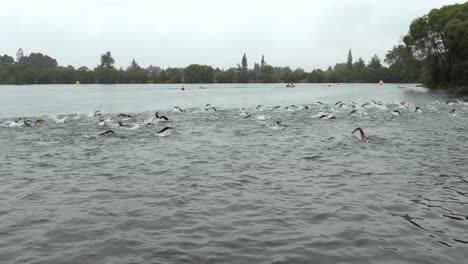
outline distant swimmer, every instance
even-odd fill
[[[365,103],[361,105],[361,107],[365,107],[371,103]]]
[[[271,109],[276,110],[282,107],[280,106],[276,106]]]
[[[99,124],[101,126],[105,125],[111,120],[107,117],[102,117],[101,119],[100,117]]]
[[[360,140],[368,142],[366,141],[368,141],[368,137],[364,132],[362,129],[362,128],[359,127],[355,129],[352,133],[353,135],[357,135],[355,136]],[[358,133],[355,132],[360,132]]]
[[[177,106],[176,107],[175,105],[174,110],[180,112],[181,113],[185,112],[185,110]]]
[[[38,119],[37,117],[36,123],[41,123],[46,121],[42,118],[40,117],[39,117]]]
[[[252,117],[252,115],[248,115],[243,118],[244,119],[248,119]]]
[[[319,119],[323,119],[325,120],[332,119],[336,119],[336,116],[332,114],[328,115],[326,114],[324,114],[320,116]]]
[[[245,107],[244,109],[243,107],[239,109],[239,115],[240,115],[244,116],[248,114],[245,112]]]
[[[347,114],[350,115],[351,115],[357,112],[356,108],[355,110],[353,110],[349,113]]]
[[[342,103],[338,106],[341,108],[346,104]]]
[[[452,109],[449,113],[451,113],[451,114],[456,112],[456,109]]]
[[[34,125],[34,124],[31,120],[27,119],[25,119],[27,120],[23,119],[23,122],[26,127],[33,127]]]
[[[120,127],[129,127],[129,125],[127,124],[123,124],[122,121],[119,121],[117,122]]]
[[[399,110],[395,110],[391,113],[396,116],[401,116],[401,112]]]
[[[155,116],[157,119],[158,120],[165,121],[169,121],[169,119],[165,116],[159,116],[159,113],[157,112],[156,111]]]
[[[263,108],[263,106],[262,105],[258,105],[256,108],[257,111],[261,111]]]
[[[211,109],[215,112],[217,112],[217,109],[215,107],[211,107]]]
[[[118,117],[125,118],[132,118],[135,116],[132,114],[126,114],[122,113],[118,115]]]
[[[342,102],[343,101],[339,101],[335,103],[335,106],[341,104]]]
[[[319,104],[323,106],[323,103],[319,101],[316,103]]]
[[[157,136],[163,137],[171,135],[174,129],[173,127],[164,127],[163,129],[158,132],[157,131]]]
[[[101,136],[105,136],[114,134],[116,133],[112,130],[111,129],[104,131],[99,134]]]
[[[94,116],[101,116],[101,110],[98,110],[94,112]]]
[[[287,127],[288,126],[281,121],[275,121],[276,125],[283,127]]]
[[[415,110],[416,113],[421,113],[422,112],[420,107],[418,105]]]

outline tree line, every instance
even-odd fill
[[[105,84],[122,83],[247,83],[310,82],[314,83],[357,82],[376,82],[381,81],[399,83],[413,83],[417,82],[432,86],[446,87],[455,86],[463,86],[468,84],[468,3],[445,6],[439,9],[434,9],[428,14],[413,21],[410,26],[408,34],[403,38],[403,43],[395,46],[387,53],[383,61],[387,66],[382,64],[382,60],[375,54],[368,62],[361,58],[355,60],[350,49],[346,61],[330,66],[325,70],[317,69],[307,72],[301,68],[293,69],[289,67],[276,67],[267,63],[264,56],[250,68],[248,59],[245,52],[237,66],[226,69],[214,68],[207,65],[193,64],[183,68],[170,68],[163,69],[157,66],[141,67],[134,59],[126,69],[121,68],[117,69],[114,65],[115,61],[110,51],[102,54],[98,65],[93,69],[83,66],[76,69],[72,66],[63,67],[58,65],[55,59],[40,53],[32,53],[25,56],[22,49],[17,50],[16,59],[7,55],[0,56],[0,84],[69,84],[77,82],[84,83],[101,83]]]
[[[411,78],[404,79],[397,75],[391,75],[389,69],[383,66],[377,54],[366,64],[362,58],[353,63],[351,49],[349,53],[348,62],[336,64],[334,67],[330,67],[325,71],[318,69],[308,72],[300,68],[294,69],[287,67],[275,67],[267,63],[263,55],[260,63],[254,63],[253,67],[249,68],[247,56],[244,54],[239,65],[228,69],[220,69],[205,65],[193,64],[183,68],[170,68],[163,69],[157,66],[141,67],[134,59],[126,69],[117,69],[114,65],[115,61],[110,51],[102,54],[99,65],[93,69],[83,66],[76,69],[72,66],[58,66],[56,60],[40,53],[32,53],[26,57],[20,48],[15,59],[7,55],[0,56],[0,84],[71,84],[77,81],[83,84],[96,83],[108,84],[121,83],[250,83],[305,82],[377,82],[381,79],[398,82],[411,82],[416,80]]]

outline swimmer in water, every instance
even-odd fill
[[[328,115],[326,114],[324,114],[320,116],[319,119],[336,119],[336,116],[332,114]]]
[[[288,126],[286,125],[281,121],[275,121],[275,123],[279,126],[284,127]]]
[[[34,123],[30,120],[28,119],[24,120],[23,118],[23,122],[26,127],[33,127],[34,125]]]
[[[117,122],[120,127],[129,127],[129,125],[127,124],[123,124],[122,121],[119,121]]]
[[[116,133],[112,130],[111,129],[104,131],[99,134],[101,136],[103,136],[115,134]]]
[[[395,110],[391,113],[396,116],[401,116],[401,112],[399,110]]]
[[[422,112],[420,107],[418,105],[415,110],[416,113],[421,113]]]
[[[173,127],[164,127],[163,129],[156,133],[160,134],[166,132],[166,131],[174,129]]]
[[[177,106],[176,107],[175,105],[174,110],[177,110],[182,113],[183,112],[185,112],[185,110]]]
[[[360,140],[368,142],[366,141],[368,141],[368,137],[364,132],[361,127],[359,127],[354,130],[353,130],[352,134],[357,136]],[[355,133],[358,132],[359,132],[359,134]]]
[[[122,113],[118,115],[118,117],[125,118],[132,118],[135,116],[132,114],[126,114]]]
[[[165,116],[159,116],[159,113],[157,112],[156,111],[155,116],[158,120],[169,121],[169,119]]]
[[[276,110],[280,108],[282,106],[276,106],[272,108],[272,110]]]
[[[172,135],[172,133],[174,130],[174,128],[172,127],[164,127],[163,129],[158,132],[157,132],[156,136],[160,137],[164,137]]]

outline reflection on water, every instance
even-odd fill
[[[178,91],[176,86],[154,91],[154,86],[116,87],[86,87],[78,92],[61,91],[64,87],[18,87],[21,100],[13,102],[2,97],[0,128],[0,259],[6,263],[372,263],[463,263],[468,257],[468,196],[467,157],[468,105],[462,101],[449,102],[445,94],[433,94],[417,88],[396,89],[391,86],[343,85],[331,91],[315,84],[288,90],[268,85],[254,85],[242,88],[209,86],[198,93],[195,85],[188,91]],[[362,127],[369,136],[369,143],[361,142],[350,134],[357,127]],[[15,123],[15,118],[24,115],[33,122],[42,116],[46,121],[27,128],[22,120]],[[166,126],[175,128],[173,134],[162,138],[156,133]],[[170,118],[167,122],[155,119],[153,109]],[[98,135],[110,128],[116,133],[108,136]],[[2,95],[13,87],[0,88]],[[402,115],[393,115],[397,109]]]

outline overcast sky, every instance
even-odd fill
[[[426,13],[432,9],[448,4],[465,2],[454,0],[245,0],[226,1],[218,0],[25,0],[0,0],[0,54],[6,53],[14,57],[18,48],[23,48],[25,54],[32,52],[41,52],[56,58],[60,65],[66,65],[95,67],[98,63],[100,55],[106,51],[111,51],[118,67],[127,67],[133,58],[142,66],[155,65],[166,67],[186,66],[193,63],[204,64],[226,68],[233,66],[240,62],[242,54],[246,51],[249,61],[249,67],[260,60],[263,53],[268,64],[303,68],[309,70],[316,68],[325,68],[329,65],[345,61],[350,47],[355,58],[362,57],[367,62],[374,53],[383,58],[386,52],[399,42],[413,19]]]

